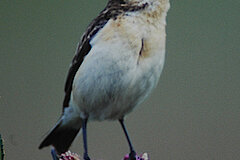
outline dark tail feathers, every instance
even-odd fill
[[[60,154],[65,152],[68,150],[72,143],[79,131],[81,127],[81,120],[80,118],[73,121],[75,121],[74,123],[62,125],[62,121],[60,118],[60,120],[56,125],[50,132],[47,136],[42,142],[39,147],[39,149],[43,149],[42,148],[50,145],[54,146],[54,147],[58,154]]]

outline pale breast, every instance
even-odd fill
[[[76,75],[73,86],[73,94],[72,99],[77,105],[82,115],[87,115],[91,119],[103,120],[106,119],[119,119],[129,112],[149,95],[151,91],[156,85],[158,80],[164,63],[165,41],[165,31],[156,29],[156,26],[148,26],[141,20],[132,19],[131,17],[123,17],[116,20],[110,20],[103,29],[101,29],[91,41],[92,48],[89,54],[85,58]]]

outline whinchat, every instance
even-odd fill
[[[169,0],[109,0],[104,10],[92,21],[83,35],[77,49],[68,73],[65,85],[65,97],[63,103],[63,112],[58,122],[39,146],[40,149],[46,146],[52,145],[59,154],[67,151],[81,128],[82,129],[84,146],[84,160],[90,160],[88,153],[87,146],[86,129],[88,120],[119,120],[128,142],[130,149],[130,156],[131,160],[135,159],[135,152],[122,119],[146,98],[157,84],[164,65],[166,32],[165,31],[167,10],[170,8]]]

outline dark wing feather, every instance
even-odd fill
[[[68,72],[67,79],[65,85],[65,95],[63,103],[63,109],[69,106],[69,102],[70,100],[73,82],[75,76],[84,59],[84,57],[88,54],[91,49],[90,41],[99,30],[104,27],[104,26],[108,21],[110,19],[116,19],[119,15],[123,14],[128,11],[131,12],[144,9],[147,5],[148,4],[144,4],[140,6],[133,4],[128,4],[126,3],[122,0],[110,0],[107,5],[105,9],[100,13],[98,17],[94,19],[90,25],[88,27],[79,44],[75,55],[72,61],[72,63]]]
[[[87,31],[83,36],[81,41],[78,46],[76,53],[73,59],[68,73],[67,78],[65,85],[65,97],[63,103],[63,108],[68,107],[69,105],[70,98],[71,94],[72,86],[75,75],[83,61],[85,56],[88,54],[91,49],[90,41],[92,38],[98,31],[100,29],[105,25],[108,20],[107,19],[105,20],[95,19],[91,25],[89,26]]]

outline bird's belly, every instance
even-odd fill
[[[140,53],[142,42],[140,41],[134,41],[130,45],[128,41],[121,41],[118,39],[115,40],[113,35],[111,38],[111,43],[98,40],[98,36],[94,39],[98,42],[92,45],[94,46],[85,58],[74,79],[72,93],[72,101],[76,104],[82,118],[88,117],[90,119],[100,120],[109,119],[117,119],[121,118],[128,113],[148,96],[157,83],[164,63],[164,51],[161,47],[153,50],[150,50],[148,56],[140,57],[139,51]],[[107,44],[112,44],[106,46]]]
[[[121,62],[113,60],[114,59],[99,62],[92,60],[94,61],[88,64],[83,64],[79,70],[75,79],[74,82],[72,94],[72,99],[77,106],[79,110],[80,114],[82,118],[88,117],[89,119],[98,120],[113,119],[117,119],[121,118],[132,110],[136,106],[140,103],[149,95],[151,91],[156,85],[160,75],[162,68],[162,64],[156,65],[157,64],[152,65],[143,66],[146,64],[139,63],[139,64],[130,59],[124,61],[124,63],[133,64],[131,65],[122,65]]]

